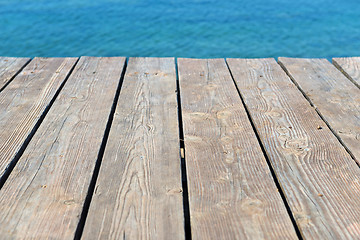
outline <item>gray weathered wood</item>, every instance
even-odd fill
[[[360,57],[350,57],[346,58],[333,58],[332,61],[335,66],[347,77],[359,88],[360,88]]]
[[[8,82],[22,69],[24,65],[30,61],[30,59],[28,58],[16,58],[4,57],[0,57],[0,92]]]
[[[175,62],[173,58],[130,58],[121,91],[100,171],[83,234],[83,239],[184,239],[184,219],[182,203],[181,170],[180,165],[176,91],[176,81]]]
[[[41,125],[3,187],[0,192],[0,235],[2,239],[72,239],[74,235],[82,209],[103,137],[124,63],[125,58],[102,58],[82,57]]]
[[[360,239],[360,206],[359,202],[360,196],[360,171],[357,165],[337,139],[281,68],[274,59],[227,59],[229,66],[256,128],[286,197],[296,221],[305,239]]]
[[[360,165],[360,89],[352,83],[326,59],[305,59],[283,58],[279,58],[279,62],[288,73],[289,75],[311,102],[322,117],[329,125],[335,134],[351,153]]]
[[[211,60],[179,59],[178,61],[185,146],[185,155],[187,167],[191,222],[191,228],[193,239],[297,239],[295,231],[284,204],[273,180],[271,173],[236,89],[224,60],[220,59]]]
[[[66,78],[72,68],[76,62],[77,58],[36,58],[25,67],[21,73],[17,75],[13,81],[0,93],[0,178],[2,177],[6,169],[20,149],[27,137],[28,137],[46,108],[54,97],[59,88]]]

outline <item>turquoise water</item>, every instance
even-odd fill
[[[21,0],[0,0],[0,56],[78,56],[82,55],[103,56],[165,56],[188,57],[276,57],[280,56],[309,57],[360,56],[360,0],[300,0],[296,1],[286,0],[134,0]]]

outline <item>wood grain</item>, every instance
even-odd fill
[[[335,66],[359,88],[360,88],[360,57],[349,57],[347,58],[333,58],[332,61]]]
[[[322,117],[328,124],[336,135],[360,165],[360,89],[352,83],[326,59],[305,59],[283,58],[279,58],[279,62],[288,73],[289,75],[311,102]]]
[[[4,57],[0,57],[0,92],[8,82],[22,69],[24,65],[28,63],[31,60],[28,58],[16,58]]]
[[[76,62],[77,58],[36,58],[24,68],[22,72],[18,75],[13,80],[0,94],[0,179],[4,174],[4,172],[21,148],[23,144],[34,128],[44,111],[49,105],[54,96]]]
[[[123,67],[125,58],[104,58],[82,57],[41,125],[0,192],[0,235],[2,239],[69,239],[73,238],[77,226],[101,144]]]
[[[360,171],[354,160],[350,156],[296,87],[274,59],[227,59],[229,66],[256,128],[286,197],[296,221],[305,239],[360,239],[360,207],[359,203],[360,195]]]
[[[121,91],[100,171],[83,234],[83,239],[184,239],[184,221],[182,201],[181,175],[179,149],[179,134],[177,112],[175,62],[173,58],[130,58]]]
[[[185,143],[185,156],[187,167],[191,222],[192,239],[297,239],[294,227],[272,177],[271,173],[251,125],[227,67],[223,59],[204,60],[188,59],[178,59],[181,100]]]

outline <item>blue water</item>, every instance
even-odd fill
[[[78,56],[82,55],[101,56],[167,56],[204,58],[209,57],[276,57],[280,56],[309,57],[360,56],[360,0],[246,0],[132,0],[4,0],[0,0],[0,56]]]

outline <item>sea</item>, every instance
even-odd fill
[[[0,56],[27,57],[104,56],[134,56],[211,58],[256,58],[285,56],[290,57],[318,57],[327,58],[345,56],[360,56],[360,0],[160,0],[0,0]]]

